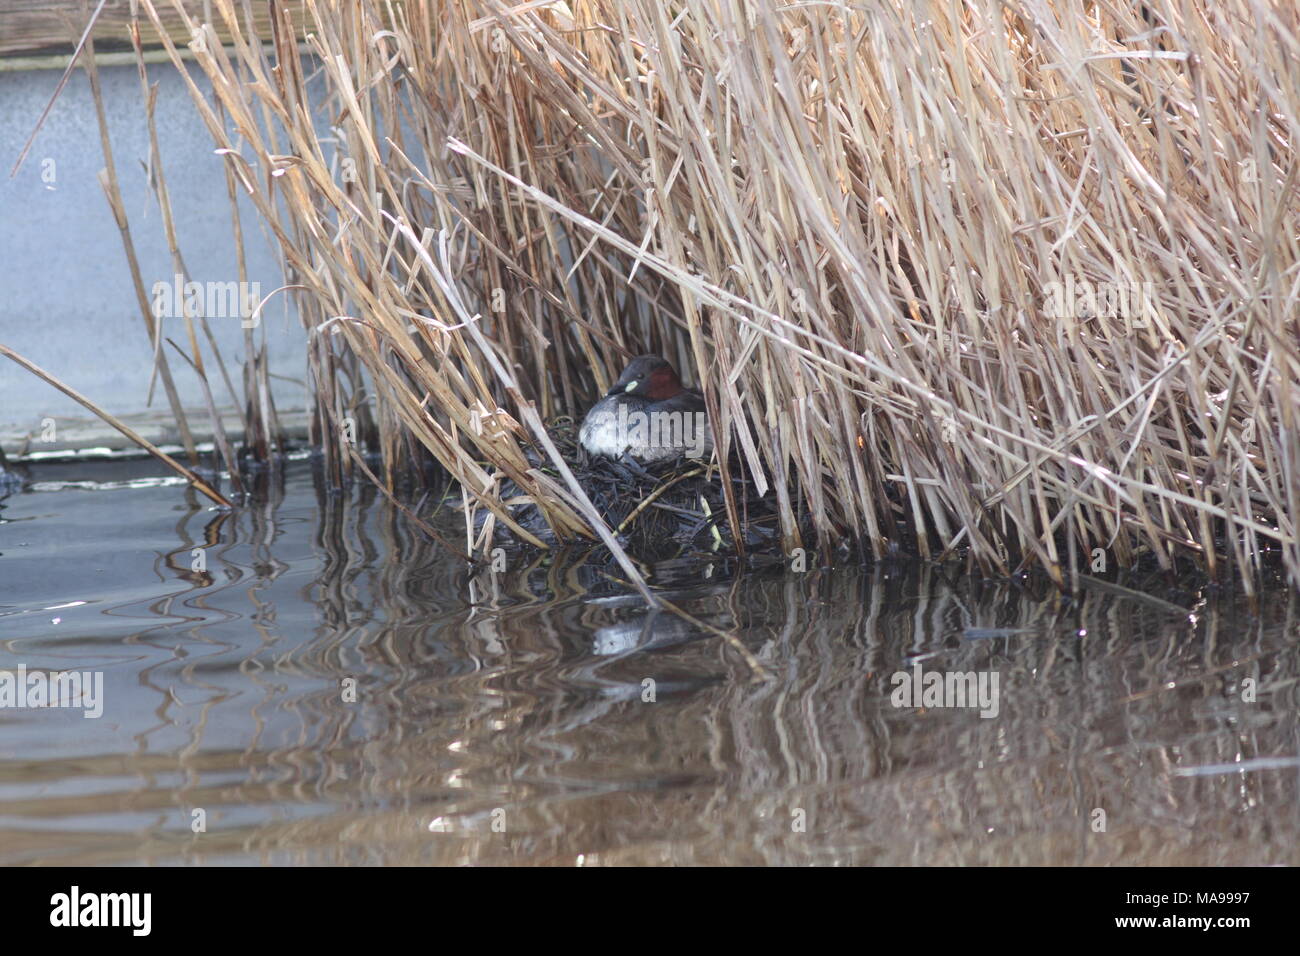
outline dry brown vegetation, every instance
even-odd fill
[[[1096,548],[1121,566],[1149,554],[1167,568],[1183,557],[1251,584],[1275,557],[1300,585],[1297,527],[1300,229],[1295,141],[1300,133],[1300,14],[1292,2],[1185,0],[1136,4],[911,0],[871,4],[624,0],[309,3],[306,24],[279,10],[269,37],[248,30],[248,4],[217,0],[211,6],[235,42],[222,48],[209,27],[194,21],[196,65],[175,57],[230,169],[278,240],[308,329],[326,456],[340,472],[350,467],[353,431],[382,450],[389,483],[430,453],[505,527],[515,524],[499,493],[506,477],[537,502],[560,539],[608,534],[547,436],[545,421],[581,411],[638,351],[659,351],[701,383],[717,435],[729,522],[741,520],[728,476],[738,470],[776,501],[786,548],[861,539],[881,555],[901,536],[929,558],[961,551],[999,574],[1037,563],[1057,578],[1091,567]],[[554,461],[543,469],[524,452],[529,444]],[[1056,309],[1053,289],[1077,292]]]

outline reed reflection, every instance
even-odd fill
[[[171,545],[156,558],[157,594],[115,603],[108,614],[146,619],[115,644],[140,647],[135,705],[123,711],[124,736],[86,735],[78,761],[6,760],[5,863],[56,858],[67,862],[532,863],[1025,863],[1298,863],[1297,690],[1300,672],[1295,596],[1282,590],[1253,618],[1229,595],[1178,594],[1178,606],[1107,587],[1084,587],[1074,600],[1040,585],[977,581],[927,565],[747,572],[718,557],[669,562],[646,569],[674,610],[650,610],[593,554],[508,555],[503,569],[470,569],[371,489],[325,495],[299,474],[282,489],[228,515],[196,508],[171,518]],[[893,706],[894,674],[921,671],[997,673],[1000,702],[992,720],[967,707]],[[0,728],[10,751],[41,730],[29,720]],[[205,810],[207,831],[192,832],[193,809]]]

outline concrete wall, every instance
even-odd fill
[[[104,165],[93,100],[84,72],[77,70],[62,93],[15,179],[8,173],[60,78],[58,70],[4,71],[0,63],[0,340],[117,415],[144,414],[152,357],[116,223],[96,175]],[[238,278],[223,165],[172,65],[150,65],[150,81],[159,84],[156,125],[182,253],[194,281],[226,283]],[[134,65],[100,69],[116,167],[146,288],[174,276],[160,215],[142,169],[150,154],[140,83]],[[9,450],[23,432],[39,433],[43,418],[87,415],[80,406],[8,360],[0,358],[0,442]],[[304,334],[283,293],[264,309],[262,320],[274,374],[298,380],[274,383],[277,405],[283,410],[306,407]],[[242,201],[241,211],[250,281],[260,282],[263,296],[283,284],[278,259],[250,203]],[[243,334],[237,317],[210,320],[237,389],[244,353]],[[185,406],[202,407],[202,394],[189,367],[174,353],[169,358]],[[170,317],[163,326],[179,344],[186,345],[183,320]],[[208,374],[219,404],[229,405],[230,397],[213,373]],[[158,388],[151,408],[168,418],[166,398]]]

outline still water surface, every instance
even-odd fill
[[[1293,592],[1277,590],[1254,617],[1235,596],[1165,590],[1157,602],[1090,584],[1075,603],[1035,585],[981,582],[955,571],[914,564],[739,573],[724,560],[656,565],[653,579],[675,610],[655,612],[591,561],[510,561],[506,572],[470,577],[462,564],[368,488],[330,499],[316,494],[308,465],[296,464],[275,500],[222,515],[184,487],[60,484],[155,475],[152,463],[37,467],[36,489],[0,501],[0,670],[102,672],[103,717],[88,720],[77,709],[0,708],[0,864],[1235,864],[1300,863],[1300,610]],[[968,707],[894,707],[894,673],[996,673],[997,716]]]

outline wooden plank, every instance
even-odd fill
[[[0,57],[66,54],[71,52],[98,0],[87,0],[87,7],[79,0],[0,0]],[[108,0],[100,16],[93,34],[97,52],[131,49],[129,27],[132,17],[130,0]],[[155,0],[155,7],[172,40],[183,47],[190,39],[180,15],[169,0]],[[192,19],[201,20],[208,16],[224,42],[229,35],[215,6],[200,0],[185,0],[185,7]],[[251,4],[258,36],[265,40],[270,38],[270,2],[258,0]],[[138,16],[143,44],[147,47],[157,46],[161,42],[147,14],[141,9]],[[288,8],[300,35],[309,15],[305,12],[303,0],[281,0],[281,6]]]
[[[84,458],[95,457],[94,449],[140,451],[120,433],[98,418],[74,415],[56,415],[21,423],[0,423],[0,448],[8,455],[11,464],[40,460],[44,457],[82,451]],[[171,453],[182,444],[179,431],[170,411],[154,410],[115,413],[116,417],[154,444]],[[311,411],[301,409],[277,409],[280,426],[290,439],[306,439]],[[206,407],[186,408],[186,416],[196,443],[205,444],[213,441],[211,421]],[[236,443],[243,440],[243,423],[238,411],[228,406],[218,409],[229,439]],[[41,440],[45,418],[54,421],[53,440],[46,442]]]

